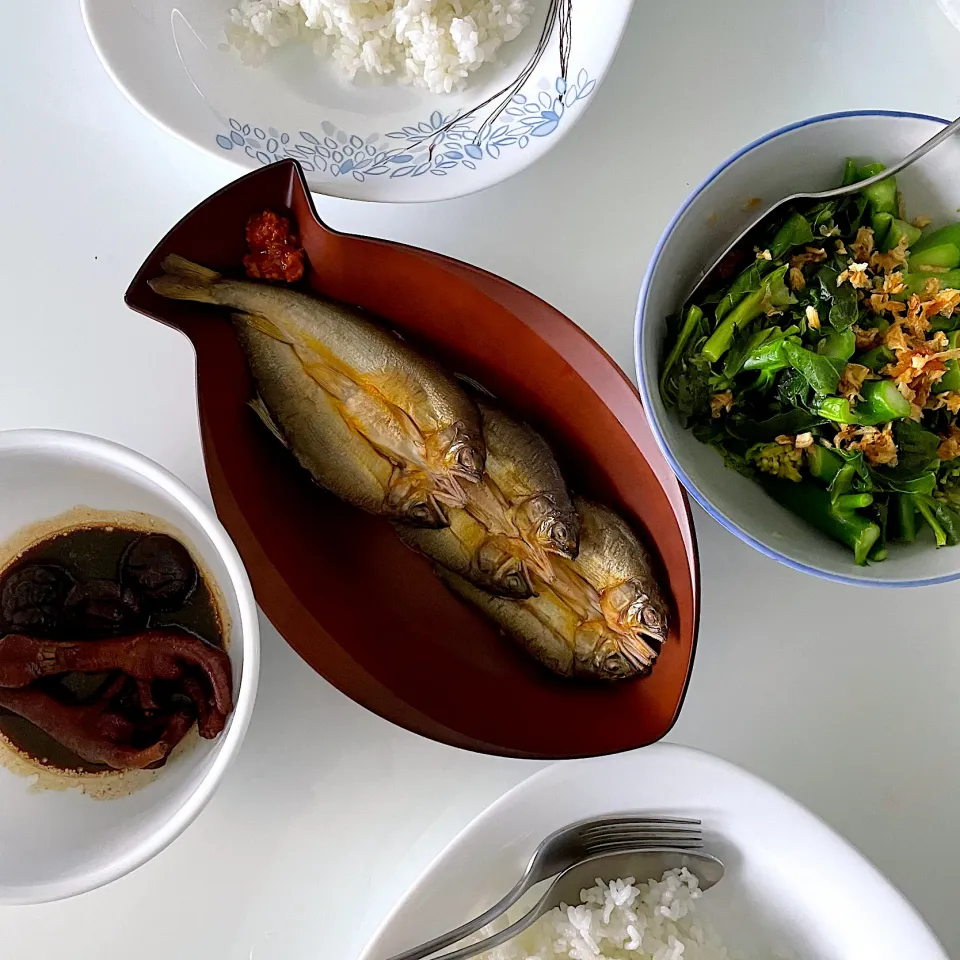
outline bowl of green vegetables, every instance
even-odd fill
[[[880,586],[915,586],[960,578],[960,183],[960,140],[952,139],[901,174],[843,198],[824,202],[803,201],[779,210],[730,255],[690,302],[684,301],[702,269],[756,215],[753,210],[794,192],[819,190],[871,177],[931,136],[945,121],[911,113],[859,112],[818,117],[781,129],[746,147],[715,171],[689,198],[665,231],[652,257],[641,289],[637,320],[637,366],[644,404],[663,452],[690,493],[717,521],[765,554],[799,570],[837,581]]]

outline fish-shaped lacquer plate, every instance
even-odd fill
[[[130,307],[184,332],[196,349],[199,417],[207,473],[218,514],[241,552],[262,610],[303,659],[351,698],[387,719],[440,742],[494,754],[549,759],[607,754],[652,743],[670,730],[684,698],[696,642],[699,600],[697,546],[685,496],[652,438],[635,388],[603,350],[570,320],[533,295],[497,277],[446,257],[390,242],[338,234],[320,223],[296,161],[284,161],[249,174],[215,194],[184,217],[153,250],[126,292]],[[531,428],[549,444],[571,493],[614,510],[642,542],[663,597],[668,631],[650,674],[609,684],[553,674],[500,632],[496,622],[450,591],[432,571],[430,559],[411,551],[395,533],[388,515],[375,515],[334,496],[278,442],[254,411],[258,392],[228,308],[159,296],[147,283],[163,274],[162,261],[174,254],[231,278],[242,279],[246,221],[267,209],[292,219],[306,254],[307,272],[299,288],[363,311],[433,362],[489,390],[492,404]],[[561,564],[582,534],[567,502],[530,497],[527,513],[517,513],[530,537],[541,536],[545,553]],[[527,487],[500,477],[508,499],[526,502]],[[461,508],[448,506],[441,481],[439,502],[445,514]],[[489,545],[490,565],[497,565],[499,539]],[[611,590],[610,617],[623,612]],[[456,442],[444,431],[437,434],[456,451]],[[495,448],[491,476],[499,469]],[[463,423],[467,442],[473,426]]]

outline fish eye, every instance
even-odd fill
[[[511,593],[521,593],[526,591],[526,582],[519,572],[512,572],[503,577],[503,584]]]
[[[562,521],[555,521],[552,525],[550,529],[551,538],[560,543],[566,542],[569,538],[569,530],[566,524]]]
[[[603,663],[603,671],[610,676],[621,676],[628,672],[629,666],[622,654],[618,653],[612,653],[607,656]]]
[[[646,605],[642,611],[641,618],[645,625],[652,628],[659,628],[662,624],[662,620],[657,610],[652,605]]]
[[[480,459],[476,451],[468,446],[464,446],[459,451],[457,457],[457,461],[461,467],[473,473],[480,473]]]
[[[434,519],[434,515],[429,503],[422,501],[410,506],[408,510],[409,517],[419,521],[430,521]]]

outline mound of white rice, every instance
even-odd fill
[[[232,11],[227,40],[240,50],[244,62],[256,64],[267,50],[298,38],[312,38],[317,53],[330,57],[341,75],[352,81],[359,72],[424,87],[437,94],[464,88],[470,73],[494,59],[501,45],[517,37],[530,19],[532,0],[242,0]]]
[[[696,877],[683,868],[666,872],[660,881],[637,883],[635,878],[620,879],[605,883],[598,879],[595,886],[581,892],[581,905],[554,909],[517,937],[502,946],[482,955],[479,960],[665,960],[729,960],[730,956],[713,928],[694,918],[694,903],[702,895]],[[509,920],[487,927],[482,935],[487,936],[506,926]]]

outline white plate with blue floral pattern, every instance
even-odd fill
[[[468,112],[516,79],[532,55],[547,17],[548,0],[537,0],[534,16],[520,36],[500,49],[500,60],[477,71],[463,93],[433,94],[424,89],[365,81],[345,85],[306,44],[293,43],[271,51],[259,66],[247,66],[225,40],[231,0],[82,0],[83,15],[93,46],[111,77],[133,104],[165,130],[216,155],[250,168],[292,156],[301,163],[313,191],[342,197],[385,202],[410,202],[446,199],[483,189],[511,176],[540,158],[569,130],[589,104],[614,55],[634,0],[605,0],[601,10],[593,3],[572,4],[571,49],[566,79],[561,78],[558,29],[533,72],[494,124],[478,135],[488,111]]]

